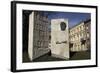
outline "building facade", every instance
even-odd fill
[[[69,29],[69,34],[70,32],[69,38],[70,36],[70,43],[69,41],[70,45],[70,51],[76,52],[79,51],[86,51],[90,49],[90,29],[91,21],[89,20],[85,20],[87,21],[84,21]]]
[[[31,60],[35,59],[49,52],[51,50],[48,49],[49,41],[49,33],[48,28],[49,24],[50,24],[47,16],[43,15],[43,12],[33,11],[29,16],[29,30],[28,45],[28,52],[30,59]]]
[[[86,36],[86,44],[88,49],[86,50],[90,51],[91,49],[90,50],[91,46],[91,20],[90,19],[84,22],[85,24]]]

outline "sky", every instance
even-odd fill
[[[91,18],[91,14],[89,13],[83,13],[69,12],[47,12],[49,20],[54,19],[58,18],[56,19],[61,18],[68,19],[69,27],[70,28],[79,23],[82,21],[87,20],[85,19],[90,19]]]

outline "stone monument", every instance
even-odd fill
[[[52,19],[51,22],[51,50],[52,56],[53,56],[64,59],[69,59],[69,34],[68,21],[67,19]]]

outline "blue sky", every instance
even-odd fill
[[[85,20],[91,18],[91,14],[89,13],[82,13],[68,12],[47,12],[49,20],[53,19],[60,18],[68,19],[69,25],[69,27],[71,27],[79,23],[80,22]]]

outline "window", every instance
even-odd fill
[[[86,29],[88,30],[89,29],[87,25]]]

